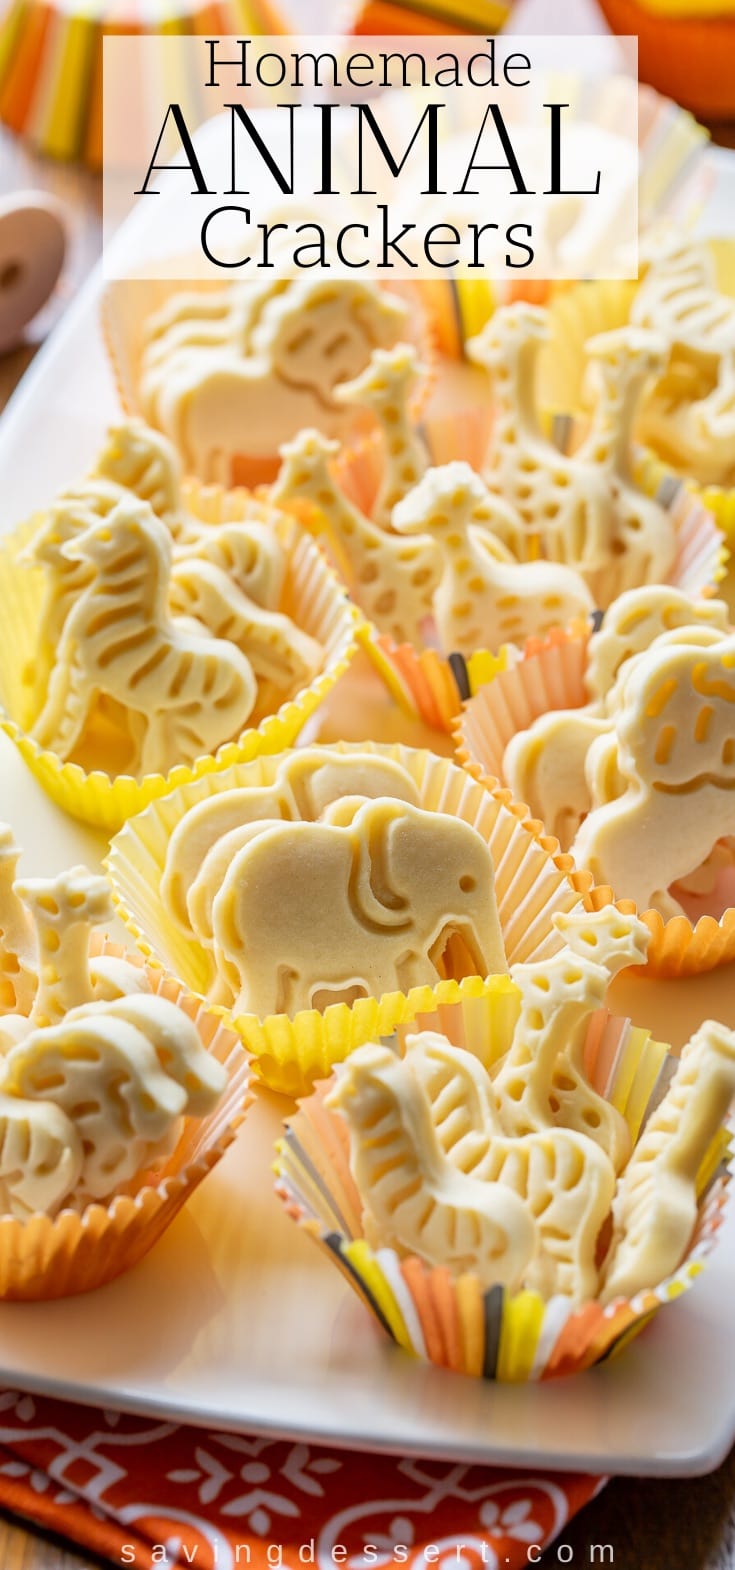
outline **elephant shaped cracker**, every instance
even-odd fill
[[[603,1301],[610,1302],[621,1296],[631,1298],[640,1291],[664,1280],[679,1264],[688,1247],[697,1217],[697,1181],[700,1167],[715,1136],[724,1123],[735,1094],[735,1032],[713,1021],[705,1021],[682,1051],[676,1073],[662,1101],[650,1117],[619,1183],[613,1210],[614,1230],[606,1265]]]
[[[485,974],[506,969],[495,900],[493,870],[489,849],[476,830],[464,821],[385,798],[366,802],[352,797],[349,814],[337,803],[343,823],[268,822],[235,853],[211,908],[217,969],[234,988],[236,1011],[258,1014],[286,1013],[360,995],[380,997],[386,992],[437,983],[449,938],[460,938],[467,956],[467,973]]]
[[[146,503],[120,502],[104,521],[98,520],[62,548],[67,558],[91,564],[94,574],[66,617],[45,704],[32,730],[36,740],[64,761],[74,755],[101,695],[113,700],[126,719],[132,752],[131,773],[166,773],[172,766],[208,754],[244,729],[258,694],[255,678],[248,659],[233,644],[177,628],[167,607],[173,545],[167,529]]]
[[[420,483],[393,510],[393,524],[398,533],[431,535],[441,550],[443,573],[434,597],[434,612],[441,646],[446,652],[455,651],[468,655],[481,648],[497,650],[503,643],[545,633],[595,609],[586,583],[573,568],[552,562],[516,562],[502,541],[502,534],[513,534],[503,515],[504,503],[492,496],[478,475],[467,464],[456,461],[428,471]],[[496,517],[501,528],[501,538],[495,536],[493,528]]]
[[[345,496],[329,470],[329,460],[337,454],[339,447],[315,430],[302,430],[294,440],[281,448],[283,464],[270,496],[275,504],[294,508],[315,531],[325,533],[336,557],[344,567],[349,583],[366,615],[397,643],[423,644],[426,625],[433,614],[434,593],[441,576],[441,559],[437,544],[428,535],[406,540],[388,532],[367,516]]]
[[[340,1068],[327,1104],[345,1116],[350,1132],[352,1174],[364,1207],[366,1234],[375,1246],[388,1246],[461,1273],[472,1271],[486,1285],[502,1284],[516,1289],[537,1248],[537,1232],[532,1214],[513,1190],[500,1184],[480,1182],[453,1166],[442,1151],[433,1128],[428,1100],[411,1072],[409,1060],[400,1061],[389,1048],[374,1043],[358,1048]]]
[[[272,785],[243,787],[218,793],[190,807],[175,827],[168,844],[160,892],[165,911],[185,933],[195,933],[211,946],[211,903],[221,884],[240,830],[260,820],[281,818],[287,821],[316,821],[330,804],[344,796],[391,797],[419,806],[419,792],[407,770],[393,760],[368,753],[342,753],[323,748],[303,748],[281,758]],[[205,900],[209,914],[204,933],[188,907],[194,884]]]
[[[716,842],[735,831],[735,635],[727,635],[712,645],[661,640],[625,666],[620,682],[620,701],[616,718],[617,764],[625,789],[592,810],[579,828],[572,850],[579,864],[589,867],[598,881],[610,883],[643,909],[655,907],[665,916],[681,914],[680,905],[669,890],[707,861]],[[666,637],[686,638],[687,630]]]
[[[402,303],[377,286],[364,281],[311,279],[288,281],[260,290],[247,308],[248,293],[239,292],[235,299],[245,307],[214,317],[215,331],[211,331],[205,302],[200,309],[196,296],[188,295],[186,312],[167,324],[155,320],[143,352],[140,394],[147,417],[173,440],[188,470],[206,480],[233,483],[233,463],[246,445],[249,456],[272,459],[282,443],[307,426],[317,425],[329,436],[343,435],[354,423],[353,412],[334,397],[337,385],[356,377],[365,367],[374,348],[389,346],[399,338],[406,314]]]
[[[151,996],[83,1006],[67,1014],[61,1023],[35,1030],[8,1052],[1,1067],[0,1091],[5,1098],[17,1097],[46,1106],[52,1093],[54,1107],[60,1109],[73,1125],[81,1142],[82,1162],[77,1180],[80,1198],[103,1199],[143,1168],[160,1164],[176,1143],[182,1117],[189,1113],[203,1114],[215,1105],[226,1084],[226,1069],[205,1052],[194,1024],[183,1011],[162,997]]]

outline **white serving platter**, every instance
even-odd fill
[[[415,1362],[387,1341],[339,1274],[286,1217],[272,1192],[271,1151],[288,1103],[262,1093],[235,1145],[150,1255],[133,1272],[95,1294],[51,1304],[0,1304],[0,1381],[74,1400],[199,1424],[396,1453],[596,1472],[686,1476],[715,1468],[735,1439],[735,1374],[731,1306],[735,1298],[735,1210],[731,1212],[710,1266],[686,1298],[663,1311],[619,1359],[581,1376],[540,1386],[502,1386],[452,1375]],[[87,467],[108,421],[118,413],[98,327],[100,273],[93,275],[22,384],[0,424],[0,531],[12,528]],[[9,742],[0,736],[0,817],[15,824],[28,874],[60,869],[82,859],[99,866],[103,839],[68,819],[46,799]],[[735,1027],[735,970],[667,986],[624,977],[617,982],[612,1006],[677,1045],[706,1017],[717,1016]],[[387,699],[366,671],[354,677],[348,705],[333,703],[321,734],[368,735],[379,714],[403,740],[421,741],[395,711],[388,721]],[[724,229],[735,182],[735,160],[718,159],[718,181],[707,227]]]

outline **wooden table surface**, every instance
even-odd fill
[[[620,1570],[735,1570],[735,1448],[722,1467],[708,1478],[659,1483],[648,1480],[618,1479],[611,1482],[597,1499],[575,1519],[541,1561],[546,1570],[565,1561],[578,1566],[611,1562]],[[99,190],[95,180],[81,173],[29,159],[0,129],[0,193],[33,185],[54,191],[70,214],[71,246],[62,286],[51,304],[35,322],[22,346],[0,358],[0,411],[68,299],[80,285],[98,254],[100,241]],[[0,1570],[82,1570],[102,1563],[27,1524],[0,1514]],[[719,139],[735,146],[735,132],[729,127]],[[600,1555],[602,1545],[611,1545],[613,1557]],[[557,1554],[563,1543],[562,1560]]]

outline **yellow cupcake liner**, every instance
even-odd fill
[[[249,1066],[239,1038],[211,1010],[159,967],[145,967],[152,991],[177,1005],[194,1023],[204,1047],[228,1069],[228,1085],[217,1107],[203,1119],[186,1119],[179,1141],[159,1173],[140,1173],[118,1191],[108,1203],[93,1202],[80,1213],[66,1208],[54,1218],[39,1213],[22,1222],[10,1216],[0,1216],[0,1300],[48,1300],[93,1290],[133,1267],[154,1245],[232,1142],[254,1097],[249,1088]],[[143,961],[120,946],[93,933],[90,952],[123,958],[143,967]]]
[[[408,716],[447,733],[466,699],[513,661],[512,649],[476,651],[468,658],[453,652],[447,657],[432,649],[420,651],[410,644],[398,645],[365,619],[360,634],[361,643],[392,696]],[[711,595],[725,573],[728,556],[724,532],[703,497],[683,485],[679,478],[651,454],[639,453],[635,478],[649,496],[658,498],[670,513],[676,529],[676,556],[667,580],[692,596]],[[490,442],[492,417],[488,406],[476,405],[464,410],[423,420],[422,429],[433,465],[461,459],[482,470]],[[381,444],[372,441],[355,457],[341,465],[340,479],[351,500],[369,515],[375,499],[381,471]],[[607,606],[625,586],[622,568],[615,562],[600,570],[589,584],[598,605]],[[338,542],[332,541],[316,508],[301,517],[349,581],[345,563],[339,559]],[[735,528],[735,496],[732,509]]]
[[[600,280],[568,285],[552,294],[550,305],[551,337],[541,356],[540,393],[542,403],[547,409],[581,412],[584,406],[583,385],[585,366],[585,342],[592,336],[627,324],[637,288],[637,282],[617,282]],[[711,514],[717,526],[728,539],[735,535],[735,486],[702,485],[682,472],[688,488]],[[735,295],[735,240],[717,239],[709,242],[715,261],[719,287],[726,293]],[[653,455],[648,455],[653,463],[659,462]],[[662,473],[667,466],[660,464]]]
[[[324,1105],[328,1086],[321,1084],[286,1123],[286,1134],[276,1145],[276,1189],[290,1215],[324,1249],[390,1337],[410,1354],[457,1372],[505,1382],[538,1381],[575,1373],[618,1354],[664,1305],[675,1300],[692,1285],[716,1243],[730,1182],[729,1139],[724,1128],[714,1140],[699,1172],[699,1214],[687,1255],[676,1271],[652,1289],[605,1306],[594,1300],[576,1306],[560,1295],[547,1302],[534,1290],[512,1293],[499,1286],[486,1290],[472,1273],[456,1277],[445,1267],[433,1269],[415,1257],[402,1258],[391,1248],[373,1249],[363,1237],[360,1199],[349,1170],[349,1133],[342,1118]],[[669,1049],[641,1029],[602,1010],[591,1019],[586,1046],[586,1064],[591,1082],[625,1117],[635,1144],[668,1084],[673,1060]],[[408,1029],[434,1029],[478,1055],[489,1068],[509,1049],[518,1009],[518,991],[508,978],[492,978],[476,988],[471,999],[457,995],[435,1009],[405,1017],[393,1040],[399,1051]]]
[[[494,866],[496,901],[509,964],[556,953],[562,941],[551,920],[556,912],[583,908],[570,857],[559,855],[557,843],[544,837],[539,825],[528,822],[525,808],[516,807],[505,790],[488,791],[452,761],[423,750],[368,742],[355,744],[339,743],[331,749],[345,755],[368,752],[401,764],[416,783],[423,808],[450,813],[473,825],[488,843]],[[167,967],[198,995],[204,995],[210,979],[210,957],[193,938],[188,938],[162,911],[159,892],[170,836],[186,810],[197,802],[228,789],[271,784],[281,759],[265,757],[189,783],[152,804],[113,839],[106,863],[119,913],[143,952]],[[436,986],[356,1001],[353,1005],[333,1004],[323,1012],[315,1010],[260,1019],[252,1015],[221,1014],[238,1033],[253,1059],[253,1072],[271,1088],[292,1095],[303,1094],[317,1078],[322,1077],[355,1046],[394,1029],[409,1011],[429,1009],[453,995],[454,982],[441,982]],[[470,997],[477,982],[471,977],[459,986]]]
[[[173,283],[170,279],[128,279],[110,282],[101,303],[103,336],[119,400],[126,415],[148,418],[141,404],[139,391],[147,321],[178,291],[209,293],[222,291],[221,279],[196,279]],[[385,286],[409,308],[404,337],[416,345],[425,374],[414,398],[413,407],[418,418],[430,395],[436,376],[436,334],[419,289],[411,283],[393,282]],[[229,485],[252,488],[272,484],[279,472],[281,460],[277,451],[271,457],[254,456],[244,451],[232,457]],[[366,442],[370,444],[375,432],[375,423],[369,411],[355,409],[354,429],[343,443],[344,455],[358,456]]]
[[[580,621],[543,639],[528,640],[522,659],[496,677],[467,703],[455,727],[456,757],[472,776],[492,790],[503,784],[503,753],[513,735],[528,728],[539,715],[558,709],[581,707],[590,700],[584,684],[590,627]],[[657,910],[648,909],[639,913],[651,933],[646,965],[638,972],[664,978],[703,974],[735,960],[735,907],[729,907],[719,919],[703,913],[694,924],[683,915],[664,920]],[[587,908],[595,911],[614,900],[622,911],[633,912],[636,905],[625,897],[625,890],[596,884],[588,870],[580,869],[570,875]]]
[[[63,763],[53,752],[42,749],[28,732],[33,720],[33,696],[26,677],[37,653],[38,626],[45,589],[44,569],[25,567],[18,559],[43,520],[36,517],[0,543],[0,599],[5,611],[0,623],[0,728],[8,735],[48,795],[71,816],[111,833],[155,798],[182,784],[266,752],[279,752],[290,745],[348,667],[357,650],[361,617],[317,545],[285,515],[274,525],[289,555],[284,606],[299,625],[322,644],[326,654],[322,668],[308,685],[214,754],[200,757],[191,765],[176,764],[167,775],[150,774],[138,779],[124,773],[113,777],[99,770],[87,772],[75,763]],[[204,522],[228,522],[242,518],[244,493],[189,484],[184,487],[185,505]]]

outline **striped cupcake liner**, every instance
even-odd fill
[[[494,789],[504,782],[503,761],[506,747],[514,735],[526,729],[541,715],[558,709],[583,707],[589,700],[585,682],[590,625],[580,622],[542,639],[529,640],[516,664],[500,673],[466,704],[454,728],[457,759],[475,779]],[[705,973],[735,960],[735,907],[729,907],[719,918],[704,913],[694,924],[683,915],[664,920],[657,910],[649,909],[639,913],[651,933],[646,965],[637,969],[650,975],[668,978]],[[625,890],[596,884],[588,871],[580,869],[573,878],[587,908],[595,910],[617,898],[621,910],[632,911],[635,905],[625,898]]]
[[[454,763],[427,751],[376,743],[338,744],[329,750],[345,755],[368,753],[400,763],[416,783],[422,807],[457,816],[474,826],[488,845],[493,862],[498,913],[509,964],[539,958],[557,951],[563,942],[552,921],[557,912],[583,909],[581,896],[571,863],[513,801],[505,790],[488,791]],[[119,913],[143,952],[175,973],[196,993],[204,997],[211,982],[211,955],[170,920],[161,907],[159,891],[171,834],[187,809],[207,797],[235,787],[269,785],[282,759],[264,756],[251,763],[208,774],[151,803],[144,812],[129,821],[112,842],[106,863]],[[471,977],[459,984],[449,980],[405,994],[398,992],[325,1008],[261,1019],[249,1014],[233,1019],[225,1009],[222,1016],[236,1029],[253,1059],[253,1072],[271,1088],[297,1097],[360,1044],[393,1031],[403,1019],[462,997],[472,998],[482,981]]]
[[[577,1372],[618,1355],[663,1306],[681,1296],[700,1274],[717,1240],[730,1183],[730,1142],[725,1128],[714,1140],[699,1172],[699,1215],[687,1255],[676,1271],[650,1290],[605,1306],[594,1300],[576,1306],[561,1295],[546,1301],[532,1290],[512,1293],[499,1285],[485,1290],[474,1275],[454,1276],[446,1267],[431,1268],[416,1257],[401,1257],[391,1248],[372,1249],[363,1236],[360,1200],[349,1169],[349,1135],[343,1119],[324,1105],[329,1085],[320,1085],[286,1124],[286,1133],[276,1146],[276,1190],[292,1218],[321,1246],[393,1341],[413,1355],[453,1371],[505,1382],[539,1381]],[[585,1060],[590,1082],[625,1116],[635,1144],[667,1088],[676,1063],[668,1048],[644,1031],[602,1010],[590,1019]],[[515,1017],[510,980],[491,978],[473,1000],[460,1000],[408,1020],[387,1042],[400,1051],[407,1030],[439,1030],[455,1044],[476,1052],[489,1067],[509,1049]]]
[[[39,1212],[23,1221],[8,1215],[0,1217],[0,1300],[48,1300],[94,1290],[131,1268],[154,1246],[201,1182],[231,1145],[253,1099],[247,1059],[236,1033],[228,1029],[216,1014],[158,967],[145,967],[152,992],[175,1004],[194,1022],[203,1046],[227,1068],[229,1079],[220,1103],[203,1119],[186,1119],[177,1146],[158,1175],[142,1173],[123,1186],[107,1203],[93,1202],[81,1212],[62,1210],[54,1219]],[[90,953],[124,959],[142,966],[144,962],[111,940],[92,934]]]

